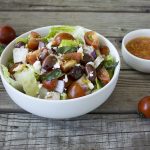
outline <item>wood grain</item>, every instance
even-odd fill
[[[31,0],[26,0],[22,1],[18,0],[5,0],[3,1],[1,0],[0,10],[10,11],[38,11],[63,11],[68,11],[75,12],[79,11],[98,12],[139,12],[149,12],[150,10],[150,1],[148,0],[124,0],[126,1],[118,0],[96,0],[92,1],[88,0],[81,0],[83,1],[77,0],[73,0],[75,1],[69,0],[56,0],[58,1],[52,0],[45,0],[39,1],[35,0],[29,1]]]
[[[92,112],[93,113],[136,113],[137,111],[137,104],[139,100],[140,99],[144,96],[149,95],[150,89],[150,85],[149,80],[150,82],[150,78],[149,74],[143,74],[135,71],[129,70],[122,70],[120,74],[119,80],[116,88],[114,92],[108,100],[100,107]],[[0,111],[3,112],[24,112],[21,108],[15,105],[13,101],[11,101],[9,97],[2,86],[1,85],[0,94]]]
[[[141,119],[135,114],[117,115],[119,114],[109,115],[91,115],[91,114],[83,116],[82,117],[69,120],[53,120],[41,118],[35,116],[30,114],[10,114],[0,114],[0,150],[20,150],[24,149],[31,150],[41,150],[45,149],[52,150],[75,150],[79,149],[80,150],[101,150],[112,149],[119,150],[126,149],[131,150],[135,149],[138,150],[142,150],[140,149],[146,150],[150,149],[150,130],[149,126],[150,124],[150,120]]]
[[[149,14],[150,13],[104,13],[84,12],[42,12],[36,11],[38,12],[33,11],[35,12],[0,12],[0,24],[9,24],[13,26],[17,32],[18,36],[19,35],[32,29],[44,26],[60,24],[76,25],[80,25],[96,31],[101,34],[108,37],[122,37],[128,32],[136,29],[143,28],[149,28],[150,23]]]

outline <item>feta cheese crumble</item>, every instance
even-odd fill
[[[56,92],[47,92],[46,97],[45,95],[45,99],[50,100],[59,100],[60,98],[60,93]]]
[[[28,49],[24,48],[25,47],[22,47],[18,48],[14,48],[13,51],[13,57],[14,63],[18,63],[21,62],[25,63],[26,61],[26,57],[28,53]]]

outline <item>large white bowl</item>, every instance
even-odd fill
[[[118,53],[116,49],[110,41],[108,40],[103,36],[99,34],[100,40],[106,43],[106,44],[109,48],[111,53],[116,59],[119,63],[115,70],[114,75],[110,82],[105,86],[101,89],[96,92],[93,93],[86,96],[73,99],[65,100],[54,100],[50,101],[33,97],[27,95],[22,93],[11,86],[5,79],[2,73],[2,69],[0,72],[1,72],[1,78],[4,86],[8,94],[14,102],[20,106],[22,108],[31,113],[35,114],[39,116],[50,118],[60,119],[76,117],[87,113],[93,110],[99,106],[106,101],[113,91],[115,87],[117,82],[120,69],[120,58]],[[8,59],[12,56],[12,52],[16,39],[13,41],[6,47],[1,56],[1,64],[6,65],[8,61]],[[46,35],[48,32],[51,26],[46,26],[48,27],[37,28],[39,29],[31,30],[38,32],[42,35]],[[30,31],[26,33],[18,37],[26,37],[30,32]]]
[[[122,41],[122,52],[123,58],[127,64],[136,70],[147,73],[150,73],[150,60],[143,59],[136,56],[132,54],[126,49],[126,45],[129,41],[138,37],[150,37],[150,29],[141,29],[137,30],[130,32],[124,36],[123,40]]]

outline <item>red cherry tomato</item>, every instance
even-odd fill
[[[109,53],[109,48],[106,46],[102,46],[100,49],[101,54],[107,56]]]
[[[16,33],[14,29],[10,26],[6,26],[8,25],[0,27],[0,43],[4,44],[8,44],[9,43],[14,39],[15,39],[16,35]]]
[[[59,44],[60,44],[62,40],[75,40],[73,36],[71,34],[67,33],[59,33],[54,39],[53,43],[51,44],[54,46],[59,46]]]
[[[110,77],[108,72],[104,67],[100,68],[101,67],[97,68],[97,74],[98,80],[99,78],[104,85],[105,85],[110,81]]]
[[[34,64],[34,63],[38,58],[40,54],[40,50],[35,50],[37,51],[32,52],[27,55],[26,60],[29,64]]]
[[[91,31],[87,32],[86,32],[84,36],[85,41],[87,45],[93,46],[95,49],[99,49],[99,43],[100,45],[99,40],[99,39],[96,33],[97,32]]]
[[[73,52],[72,53],[68,53],[64,54],[63,59],[68,60],[76,60],[77,62],[81,62],[80,61],[82,58],[82,54],[81,53]]]
[[[28,48],[31,50],[37,50],[39,45],[39,40],[35,38],[30,38],[28,42]]]
[[[68,98],[71,98],[69,99],[74,98],[81,97],[85,95],[85,91],[83,89],[78,83],[75,82],[71,84],[68,89]]]
[[[43,87],[44,87],[50,91],[54,90],[56,88],[58,81],[57,79],[52,79],[54,80],[46,81],[46,80],[41,83],[43,83]]]
[[[138,106],[138,112],[143,116],[146,118],[150,118],[150,96],[147,96],[143,98],[139,101]]]

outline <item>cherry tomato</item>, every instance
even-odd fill
[[[139,101],[138,106],[138,112],[143,116],[146,118],[150,118],[150,96],[147,96],[143,98]]]
[[[77,63],[76,60],[71,60],[62,62],[61,63],[60,67],[62,71],[66,73],[72,69],[76,64]]]
[[[106,57],[109,53],[109,48],[106,46],[102,46],[100,49],[100,51],[102,55],[106,55]]]
[[[4,44],[8,44],[9,43],[14,39],[15,39],[16,35],[16,33],[14,29],[10,26],[6,26],[8,25],[0,27],[0,43]]]
[[[87,45],[93,46],[95,49],[99,49],[99,43],[100,45],[99,40],[99,39],[96,33],[97,32],[91,31],[87,32],[86,32],[84,36],[85,41]]]
[[[71,98],[69,99],[74,98],[85,96],[85,92],[81,86],[76,82],[75,82],[71,84],[68,89],[68,98]]]
[[[31,52],[27,55],[26,60],[29,64],[34,64],[34,63],[38,58],[40,54],[40,50],[35,50],[37,51]]]
[[[30,37],[35,38],[41,38],[40,34],[36,32],[32,31],[30,34]]]
[[[104,67],[100,68],[101,67],[97,68],[97,75],[98,79],[100,79],[103,84],[106,85],[108,82],[109,84],[110,78],[110,77],[108,72]]]
[[[31,50],[37,50],[39,45],[39,40],[35,38],[30,38],[28,42],[28,48]]]
[[[73,36],[71,34],[67,33],[59,33],[54,39],[53,43],[51,44],[54,46],[59,46],[59,45],[63,39],[68,40],[75,40]]]
[[[73,52],[71,53],[64,54],[63,58],[66,60],[76,60],[77,62],[81,62],[80,61],[82,58],[82,54],[81,53]]]
[[[44,87],[50,91],[54,90],[56,88],[58,81],[57,79],[52,79],[54,80],[46,81],[46,80],[41,83],[43,83],[43,87]]]

